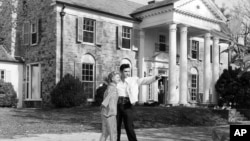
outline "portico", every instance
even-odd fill
[[[219,49],[220,41],[223,37],[218,36],[218,34],[214,34],[214,31],[218,32],[222,32],[220,24],[225,22],[225,18],[216,7],[212,1],[196,0],[176,0],[174,1],[164,1],[149,5],[138,9],[132,15],[136,18],[141,20],[139,27],[141,28],[139,55],[139,73],[141,78],[147,75],[149,69],[152,70],[155,75],[162,72],[158,70],[166,70],[166,73],[163,73],[166,78],[167,83],[165,86],[164,96],[165,94],[164,104],[177,105],[187,105],[198,102],[203,104],[216,103],[218,98],[214,86],[220,75],[220,70],[224,68],[220,63],[220,53]],[[158,101],[158,88],[157,84],[153,84],[151,90],[146,87],[142,87],[140,93],[139,101],[142,102],[149,100],[145,94],[152,95],[153,99]]]

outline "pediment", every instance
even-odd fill
[[[211,0],[181,0],[175,3],[176,9],[190,14],[206,18],[219,21],[224,21],[225,19],[223,18],[225,18],[219,10]]]

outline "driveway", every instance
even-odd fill
[[[229,131],[229,128],[221,127],[170,127],[168,128],[159,128],[141,129],[137,129],[136,131],[138,139],[138,141],[212,141],[212,130],[215,128],[221,128],[224,130]],[[100,136],[100,132],[80,132],[82,133],[61,134],[34,134],[26,136],[14,136],[14,138],[10,139],[1,139],[1,141],[98,141]],[[123,141],[127,141],[127,138],[124,130],[123,129],[122,140]]]

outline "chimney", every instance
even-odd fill
[[[148,2],[148,5],[151,4],[155,3],[155,0],[152,0]]]

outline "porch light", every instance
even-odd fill
[[[176,56],[176,64],[180,64],[180,55],[178,53]]]

